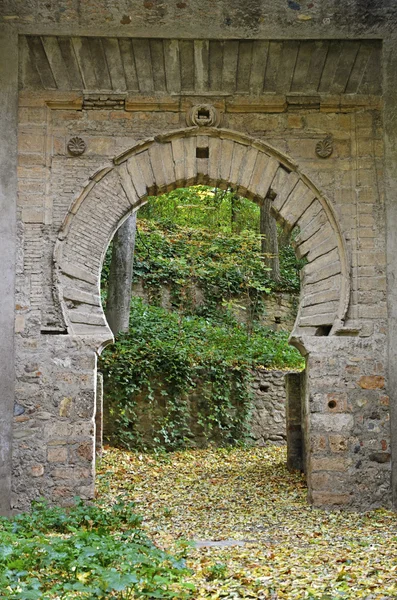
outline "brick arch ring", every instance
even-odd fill
[[[148,197],[196,184],[205,184],[221,187],[231,186],[241,195],[256,201],[268,196],[272,199],[271,210],[276,219],[289,229],[300,227],[294,243],[298,257],[305,257],[307,261],[301,272],[301,293],[299,309],[291,339],[295,346],[305,348],[300,341],[304,335],[334,335],[343,328],[350,295],[350,267],[344,239],[331,204],[311,180],[301,172],[294,161],[265,143],[240,133],[223,129],[191,127],[145,140],[113,159],[112,164],[95,173],[72,203],[59,233],[55,248],[55,285],[68,333],[91,342],[99,350],[114,339],[106,321],[100,298],[100,278],[103,259],[109,243],[118,227],[134,211],[146,203]]]

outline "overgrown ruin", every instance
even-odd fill
[[[154,2],[75,0],[57,2],[5,0],[0,7],[0,78],[2,142],[0,152],[1,253],[3,268],[0,299],[1,336],[0,514],[27,509],[39,495],[66,505],[76,496],[88,499],[94,496],[94,474],[97,353],[113,339],[99,299],[100,272],[105,251],[118,226],[150,196],[197,183],[234,188],[250,199],[271,198],[273,215],[289,228],[300,227],[296,252],[305,258],[299,312],[290,341],[306,356],[301,429],[310,503],[322,507],[366,508],[395,505],[397,485],[396,361],[397,347],[397,180],[396,9],[391,0],[368,3],[359,0],[300,3],[281,0]]]

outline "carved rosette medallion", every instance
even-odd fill
[[[333,139],[330,135],[325,138],[317,143],[315,149],[317,155],[321,158],[328,158],[333,152]]]
[[[199,104],[194,106],[188,111],[186,119],[188,126],[218,127],[220,123],[220,115],[218,110],[213,106],[209,104]]]
[[[81,155],[85,152],[86,148],[86,144],[84,140],[80,137],[75,136],[77,137],[73,137],[68,141],[67,148],[70,154],[74,155],[72,156],[77,156]]]

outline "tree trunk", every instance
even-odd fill
[[[231,197],[231,230],[233,234],[236,230],[237,211],[238,212],[237,206],[238,196],[234,193]]]
[[[278,250],[277,229],[276,221],[270,212],[271,199],[265,198],[263,202],[260,205],[260,223],[261,245],[261,250],[264,255],[264,262],[271,270],[270,274],[274,280],[279,281],[280,277],[280,271]]]
[[[120,332],[126,332],[129,328],[129,322],[134,255],[136,232],[136,221],[137,213],[135,212],[123,223],[114,236],[113,241],[112,253],[108,284],[108,291],[106,307],[106,317],[109,325],[115,337]]]

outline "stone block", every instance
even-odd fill
[[[62,498],[69,498],[73,495],[73,491],[72,488],[64,486],[57,486],[52,489],[52,496],[55,500],[56,501]]]
[[[47,451],[47,460],[52,463],[63,463],[67,461],[68,456],[68,452],[66,447],[62,446],[55,446],[53,447],[49,447]]]
[[[342,452],[346,452],[348,448],[348,439],[340,435],[330,435],[329,438],[329,444],[331,452],[337,453]]]
[[[19,180],[18,189],[18,193],[25,194],[32,194],[38,196],[36,197],[44,196],[46,189],[46,182],[41,178],[32,178],[26,179],[24,178]]]
[[[353,415],[347,414],[313,414],[311,418],[311,428],[313,432],[320,432],[320,431],[336,433],[343,432],[350,433],[354,425],[354,420]]]
[[[44,475],[44,465],[42,464],[34,464],[36,465],[32,465],[30,470],[33,477],[40,477]]]
[[[25,315],[17,314],[15,318],[15,333],[21,333],[24,331],[25,327]]]
[[[44,223],[45,221],[44,207],[24,207],[22,210],[22,221],[25,223]]]
[[[385,386],[385,377],[377,375],[373,375],[371,376],[362,376],[357,382],[359,386],[363,389],[373,390],[378,389],[383,389]]]
[[[47,112],[46,108],[34,107],[20,107],[18,111],[18,117],[19,123],[24,124],[45,125],[47,117]]]
[[[79,444],[79,445],[77,449],[77,455],[82,459],[86,461],[91,462],[93,459],[93,443],[91,442],[86,442]]]
[[[24,153],[29,152],[44,152],[45,144],[45,136],[41,133],[34,131],[30,132],[20,132],[18,139],[18,151]]]
[[[375,219],[372,215],[372,214],[361,213],[359,216],[359,223],[360,227],[371,227],[371,228],[375,227],[376,223],[375,224]]]
[[[327,447],[327,437],[322,435],[312,435],[310,438],[310,448],[313,453],[323,452]]]
[[[310,465],[312,472],[319,471],[339,471],[343,472],[346,471],[350,463],[350,458],[340,457],[336,458],[332,457],[313,457],[310,462]]]
[[[287,124],[289,128],[294,128],[292,129],[301,128],[304,126],[304,122],[302,116],[298,115],[288,115],[287,120]]]
[[[326,395],[326,404],[325,409],[327,412],[338,413],[343,413],[347,412],[348,408],[347,401],[347,393],[343,392],[331,392]]]
[[[59,408],[59,416],[62,417],[69,417],[71,413],[73,401],[74,400],[70,397],[64,397],[61,401]]]
[[[66,466],[62,467],[58,467],[54,468],[52,472],[52,476],[56,479],[60,479],[71,480],[79,481],[83,479],[89,479],[91,476],[91,470],[87,468],[78,467],[70,466]]]
[[[310,478],[310,484],[313,490],[319,490],[317,489],[323,490],[332,489],[333,483],[333,479],[328,472],[312,472]]]

